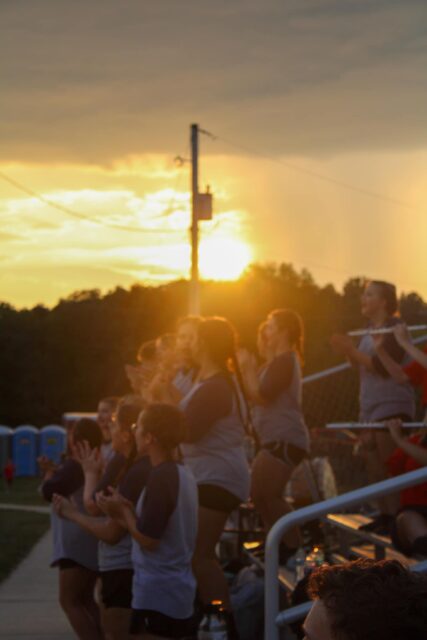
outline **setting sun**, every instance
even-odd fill
[[[201,277],[205,279],[224,280],[233,280],[238,278],[248,266],[252,259],[252,254],[249,245],[239,239],[228,237],[215,237],[202,240],[200,247],[200,258],[199,260]]]

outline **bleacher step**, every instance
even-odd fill
[[[326,521],[332,525],[348,533],[351,533],[377,546],[387,548],[393,548],[392,542],[389,536],[380,535],[362,530],[359,530],[361,526],[372,522],[372,519],[359,513],[355,513],[351,514],[328,514]]]
[[[387,548],[385,552],[385,560],[397,560],[407,567],[410,567],[417,564],[419,561],[413,558],[408,557],[396,550]],[[350,546],[350,553],[351,553],[359,558],[363,558],[375,560],[375,545],[363,545],[357,546]]]
[[[253,542],[243,543],[243,548],[245,553],[253,563],[260,567],[263,571],[265,570],[264,559],[264,550],[261,551],[257,550],[256,543]],[[279,566],[278,577],[279,582],[284,589],[289,592],[292,592],[296,585],[294,572],[283,566]]]

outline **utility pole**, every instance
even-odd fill
[[[199,277],[198,256],[199,241],[198,216],[198,163],[199,141],[199,128],[197,124],[191,124],[191,163],[192,167],[191,178],[192,200],[191,237],[191,270],[190,293],[190,301],[189,308],[192,315],[200,315]]]
[[[190,290],[189,313],[193,315],[200,315],[199,277],[199,221],[212,220],[212,195],[208,185],[205,193],[199,193],[198,184],[199,135],[200,133],[213,137],[210,133],[201,128],[196,124],[192,124],[190,128],[191,136],[191,163],[192,167],[191,178],[192,204],[191,208],[192,212],[190,233],[191,237],[191,269]],[[187,161],[179,157],[176,159],[181,163]]]

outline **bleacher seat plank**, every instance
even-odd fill
[[[371,542],[377,546],[388,548],[392,548],[392,543],[390,537],[360,530],[360,526],[370,523],[373,519],[358,513],[353,514],[328,514],[326,521],[341,529],[354,534],[366,540]]]
[[[410,567],[417,564],[419,561],[413,558],[409,558],[395,549],[387,548],[385,554],[385,559],[390,560],[397,560],[407,567]],[[375,559],[375,550],[374,545],[362,545],[358,546],[350,546],[350,552],[355,555],[361,558]]]

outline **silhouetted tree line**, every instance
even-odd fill
[[[77,291],[51,309],[40,306],[19,311],[5,303],[0,303],[0,423],[13,426],[24,423],[42,425],[59,421],[64,411],[95,410],[99,397],[126,393],[129,389],[124,370],[125,363],[135,362],[135,354],[141,343],[162,333],[173,330],[176,320],[187,313],[188,281],[180,281],[157,287],[136,285],[128,290],[119,287],[103,296],[98,290]],[[359,304],[363,278],[353,278],[346,283],[341,294],[330,284],[322,287],[317,285],[308,271],[297,272],[291,264],[252,266],[240,280],[235,282],[206,282],[201,285],[202,315],[223,315],[231,320],[239,332],[242,344],[254,348],[257,327],[270,310],[279,307],[292,307],[302,315],[306,327],[306,374],[338,363],[328,344],[328,338],[334,332],[362,326]],[[427,305],[415,292],[401,297],[401,313],[406,322],[417,323],[427,320]]]

